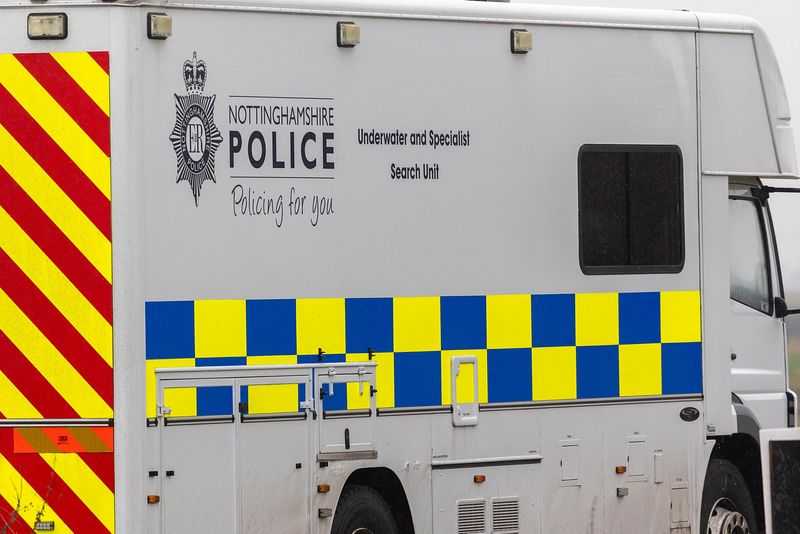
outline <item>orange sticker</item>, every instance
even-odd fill
[[[71,428],[61,427],[28,427],[14,429],[13,437],[14,453],[105,453],[113,451],[113,427],[75,427]]]

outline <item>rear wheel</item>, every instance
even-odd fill
[[[719,459],[712,459],[709,463],[704,485],[701,513],[701,534],[758,534],[758,528],[754,508],[749,490],[743,477],[737,468],[730,461]]]
[[[352,484],[345,488],[339,500],[331,531],[332,534],[399,534],[389,505],[377,491],[370,487]]]

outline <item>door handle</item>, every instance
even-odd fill
[[[335,396],[334,395],[334,380],[333,380],[336,374],[336,373],[335,369],[330,368],[328,371],[328,390],[327,395],[331,397]]]

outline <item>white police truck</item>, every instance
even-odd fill
[[[345,0],[46,1],[2,0],[0,74],[0,531],[288,534],[762,533],[776,508],[765,507],[759,431],[795,426],[796,396],[788,389],[784,292],[768,198],[789,190],[798,173],[789,109],[778,65],[765,33],[750,18],[683,12],[551,7],[502,3]],[[787,187],[766,186],[761,180],[787,178]],[[780,525],[799,525],[781,509]]]

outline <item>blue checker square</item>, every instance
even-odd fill
[[[366,353],[370,348],[375,352],[393,352],[393,302],[391,298],[347,298],[345,302],[346,349],[348,353]]]
[[[690,343],[662,343],[662,394],[690,394],[702,392],[702,354],[701,343],[697,342]]]
[[[196,398],[197,404],[197,416],[222,415],[229,415],[233,414],[233,390],[231,386],[206,386],[197,388]],[[199,358],[195,360],[196,367],[226,366],[229,365],[246,365],[246,357],[220,357],[218,358]]]
[[[660,294],[656,292],[649,292],[645,293],[619,293],[619,339],[621,344],[658,343],[661,341],[660,328]]]
[[[247,361],[246,357],[204,357],[204,358],[195,358],[195,366],[198,367],[232,366],[247,365]]]
[[[532,335],[533,347],[548,347],[575,346],[575,294],[552,294],[550,295],[532,295],[531,304]]]
[[[194,335],[194,303],[190,301],[171,301],[169,302],[146,302],[145,307],[146,335],[146,359],[189,358],[193,358],[195,354]]]
[[[577,347],[576,351],[577,394],[578,398],[596,398],[619,397],[619,365],[618,346],[608,346]]]
[[[299,355],[297,358],[297,364],[324,363],[342,363],[346,362],[346,358],[344,354],[333,354],[323,353],[321,361],[317,354],[309,355]]]
[[[441,352],[417,352],[395,353],[394,367],[395,387],[395,407],[434,406],[441,406]]]
[[[441,297],[440,304],[442,347],[445,350],[476,349],[486,348],[486,296],[465,296],[451,297]]]
[[[347,387],[344,382],[339,384],[334,384],[333,396],[326,396],[323,400],[323,411],[347,410]],[[345,355],[341,354],[323,354],[322,363],[342,363],[346,361]],[[301,355],[297,357],[297,364],[321,363],[317,355]],[[303,387],[298,387],[298,403],[305,401],[305,393]],[[323,387],[326,394],[328,393],[328,385],[323,382],[323,384],[312,384],[312,393],[316,388]]]
[[[247,300],[246,308],[247,354],[251,356],[282,355],[296,355],[296,308],[295,301],[290,299],[277,299],[275,300]]]
[[[488,402],[500,402],[532,401],[532,358],[530,349],[488,349],[487,354],[488,380]]]
[[[197,416],[226,415],[233,415],[232,387],[228,386],[207,386],[197,388],[196,396],[197,406]]]

